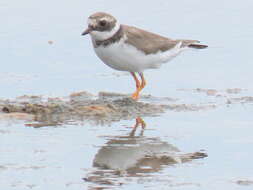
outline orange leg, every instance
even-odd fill
[[[142,89],[146,86],[146,81],[142,72],[139,72],[139,76],[141,77],[141,84],[134,72],[131,72],[131,74],[133,77],[136,83],[136,91],[132,94],[132,98],[135,100],[138,100],[139,98],[139,94]]]
[[[141,77],[142,82],[141,83],[141,87],[140,85],[141,91],[146,85],[147,84],[145,79],[143,73],[139,73],[140,78]]]
[[[134,72],[131,72],[131,74],[133,77],[136,83],[136,91],[132,94],[132,98],[135,100],[137,100],[139,97],[139,93],[141,89],[141,85],[140,82]]]

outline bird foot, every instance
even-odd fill
[[[131,99],[138,100],[139,98],[139,91],[138,90],[134,93],[133,93],[131,97],[133,98]]]

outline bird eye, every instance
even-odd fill
[[[106,25],[106,21],[105,20],[101,20],[100,22],[99,20],[99,25],[101,26],[105,26]]]

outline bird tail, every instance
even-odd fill
[[[199,44],[201,42],[197,40],[188,40],[182,39],[184,40],[178,40],[176,41],[181,41],[182,43],[181,47],[187,47],[197,49],[203,49],[208,47],[207,45]]]
[[[209,47],[206,45],[200,44],[196,44],[192,43],[194,44],[189,44],[188,47],[196,49],[203,49]]]

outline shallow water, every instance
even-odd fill
[[[102,10],[117,16],[122,23],[134,25],[174,38],[184,38],[197,39],[210,46],[207,50],[186,52],[158,70],[147,71],[145,74],[148,84],[143,93],[159,97],[178,99],[175,103],[190,104],[211,104],[217,106],[213,109],[206,109],[195,111],[179,111],[169,109],[165,113],[155,117],[143,117],[147,127],[142,131],[140,126],[133,135],[134,120],[123,120],[100,126],[88,121],[72,121],[62,125],[36,128],[28,125],[31,121],[18,120],[11,118],[0,118],[0,189],[97,189],[101,188],[116,189],[185,189],[253,189],[252,143],[252,101],[245,102],[233,100],[233,98],[252,97],[253,92],[252,85],[252,59],[251,46],[253,42],[253,23],[251,22],[253,1],[249,0],[241,1],[231,0],[203,2],[199,0],[170,2],[166,1],[101,1],[50,1],[36,2],[31,0],[19,1],[0,1],[1,22],[0,41],[1,60],[0,83],[1,88],[0,99],[12,98],[26,94],[60,97],[69,95],[70,93],[84,90],[95,94],[101,91],[129,93],[134,90],[133,80],[129,75],[112,70],[101,63],[92,50],[90,39],[80,35],[86,26],[86,19],[91,13]],[[206,153],[209,157],[181,162],[182,156],[196,152]],[[158,150],[166,150],[177,163],[166,162],[158,156],[164,154]],[[202,91],[191,90],[198,89],[216,89],[218,93],[213,96]],[[224,92],[230,88],[245,89],[236,94]],[[135,170],[125,171],[126,164],[137,166]],[[104,158],[108,164],[107,169],[93,163],[104,163]],[[155,154],[155,159],[148,154],[149,160],[139,161],[145,158],[147,152]],[[126,160],[116,156],[121,154],[126,155]],[[156,151],[150,149],[153,145],[157,146]],[[102,150],[108,150],[108,154],[104,155]],[[233,101],[231,105],[226,99]],[[217,94],[222,94],[221,99]]]

